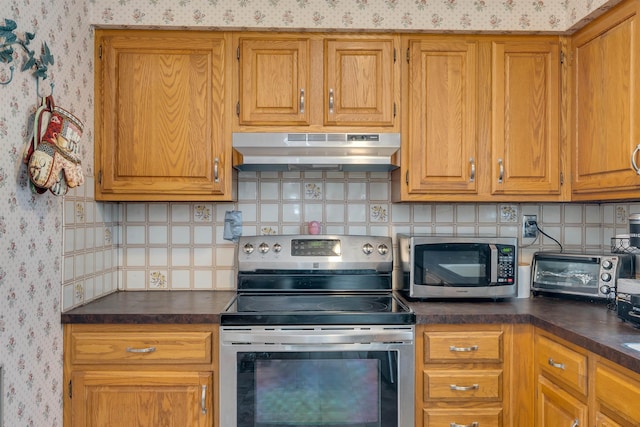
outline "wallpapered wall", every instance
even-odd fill
[[[45,40],[55,58],[47,80],[41,84],[41,93],[48,93],[48,82],[54,82],[54,100],[85,122],[81,154],[87,183],[62,198],[47,194],[37,196],[30,193],[21,161],[23,146],[29,135],[29,118],[38,103],[35,81],[29,72],[17,72],[11,84],[0,86],[0,277],[0,363],[3,372],[0,426],[62,426],[62,330],[59,321],[60,309],[82,303],[112,291],[121,280],[120,240],[127,241],[126,227],[155,227],[156,214],[166,212],[167,226],[198,227],[203,219],[195,204],[149,210],[151,204],[127,205],[95,203],[93,196],[93,25],[110,26],[228,27],[397,30],[428,31],[464,30],[469,31],[561,31],[580,24],[582,18],[618,2],[601,0],[571,0],[557,1],[506,0],[498,2],[479,0],[197,0],[64,0],[58,1],[8,0],[0,2],[0,26],[6,17],[17,22],[19,32],[35,32],[32,47],[37,50]],[[282,233],[294,226],[289,212],[272,212],[269,202],[254,205],[247,196],[240,206],[248,214],[250,230],[265,232],[279,226]],[[381,222],[392,232],[383,206],[407,224],[415,219],[412,215],[430,213],[420,217],[433,225],[442,213],[436,206],[394,209],[379,199],[358,212],[366,216],[375,210],[375,217],[364,221],[375,227]],[[557,213],[590,222],[597,228],[597,218],[609,221],[610,229],[625,223],[630,206],[618,206],[602,210],[586,206]],[[265,177],[246,177],[242,184],[245,191],[256,188],[255,196],[283,198],[290,190],[288,178],[281,181]],[[308,182],[320,185],[326,219],[338,221],[342,216],[331,207],[335,200],[326,190],[336,183],[311,177]],[[475,205],[444,212],[445,223],[453,216],[474,223],[486,217],[486,211]],[[229,278],[229,246],[222,245],[222,251],[206,262],[224,265]],[[124,250],[140,248],[144,258],[155,246],[146,234],[142,243],[123,244]],[[213,229],[220,225],[219,216],[228,206],[210,206],[214,216],[205,220]],[[345,203],[349,205],[348,185],[372,185],[368,178],[343,182]],[[9,66],[0,62],[0,83],[9,79]],[[21,52],[16,51],[14,63],[19,70],[22,64]],[[175,243],[190,248],[200,245],[200,241]],[[580,225],[581,235],[588,242],[586,225]],[[495,227],[514,227],[496,220]],[[549,215],[556,224],[555,205]],[[168,213],[178,212],[176,224]],[[191,287],[201,279],[189,277]],[[125,212],[134,214],[124,221]],[[298,193],[303,201],[308,193]],[[130,238],[140,237],[133,231]]]

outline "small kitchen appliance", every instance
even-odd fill
[[[501,237],[458,236],[442,235],[416,235],[398,234],[398,249],[402,277],[397,282],[402,290],[411,298],[474,298],[478,299],[515,297],[517,293],[516,285],[518,261],[518,251],[517,238]]]
[[[588,253],[548,252],[542,251],[534,254],[532,264],[531,288],[534,294],[550,294],[558,296],[569,296],[599,300],[615,300],[617,281],[622,278],[633,278],[635,274],[635,256],[631,254],[617,253]]]
[[[224,427],[323,426],[348,427],[413,427],[415,313],[392,291],[392,240],[386,237],[327,235],[241,236],[238,251],[238,292],[220,318],[220,407],[225,408],[219,419]]]

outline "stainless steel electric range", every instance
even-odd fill
[[[302,427],[413,427],[415,314],[392,292],[392,240],[387,237],[330,235],[290,235],[241,237],[238,251],[238,293],[220,318],[220,418],[222,427],[272,427],[279,426]]]

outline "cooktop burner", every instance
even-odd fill
[[[376,294],[274,294],[255,293],[245,294],[239,293],[221,316],[221,324],[242,325],[270,324],[274,325],[297,324],[410,324],[415,322],[415,314],[401,301],[392,293]]]

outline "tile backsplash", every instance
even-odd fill
[[[65,263],[64,308],[68,309],[86,302],[110,289],[133,290],[231,289],[235,287],[235,243],[224,239],[225,212],[233,210],[242,211],[242,235],[307,233],[307,223],[318,220],[324,234],[365,234],[394,236],[398,233],[433,233],[478,234],[520,237],[521,261],[528,264],[534,251],[559,249],[557,241],[567,250],[609,250],[611,236],[628,232],[628,214],[640,212],[640,204],[498,203],[391,203],[391,181],[387,173],[297,172],[244,172],[239,175],[237,203],[168,202],[140,203],[95,203],[89,198],[80,202],[71,197],[65,199]],[[538,239],[521,239],[522,217],[525,213],[537,215],[539,225],[546,235],[539,235]]]

